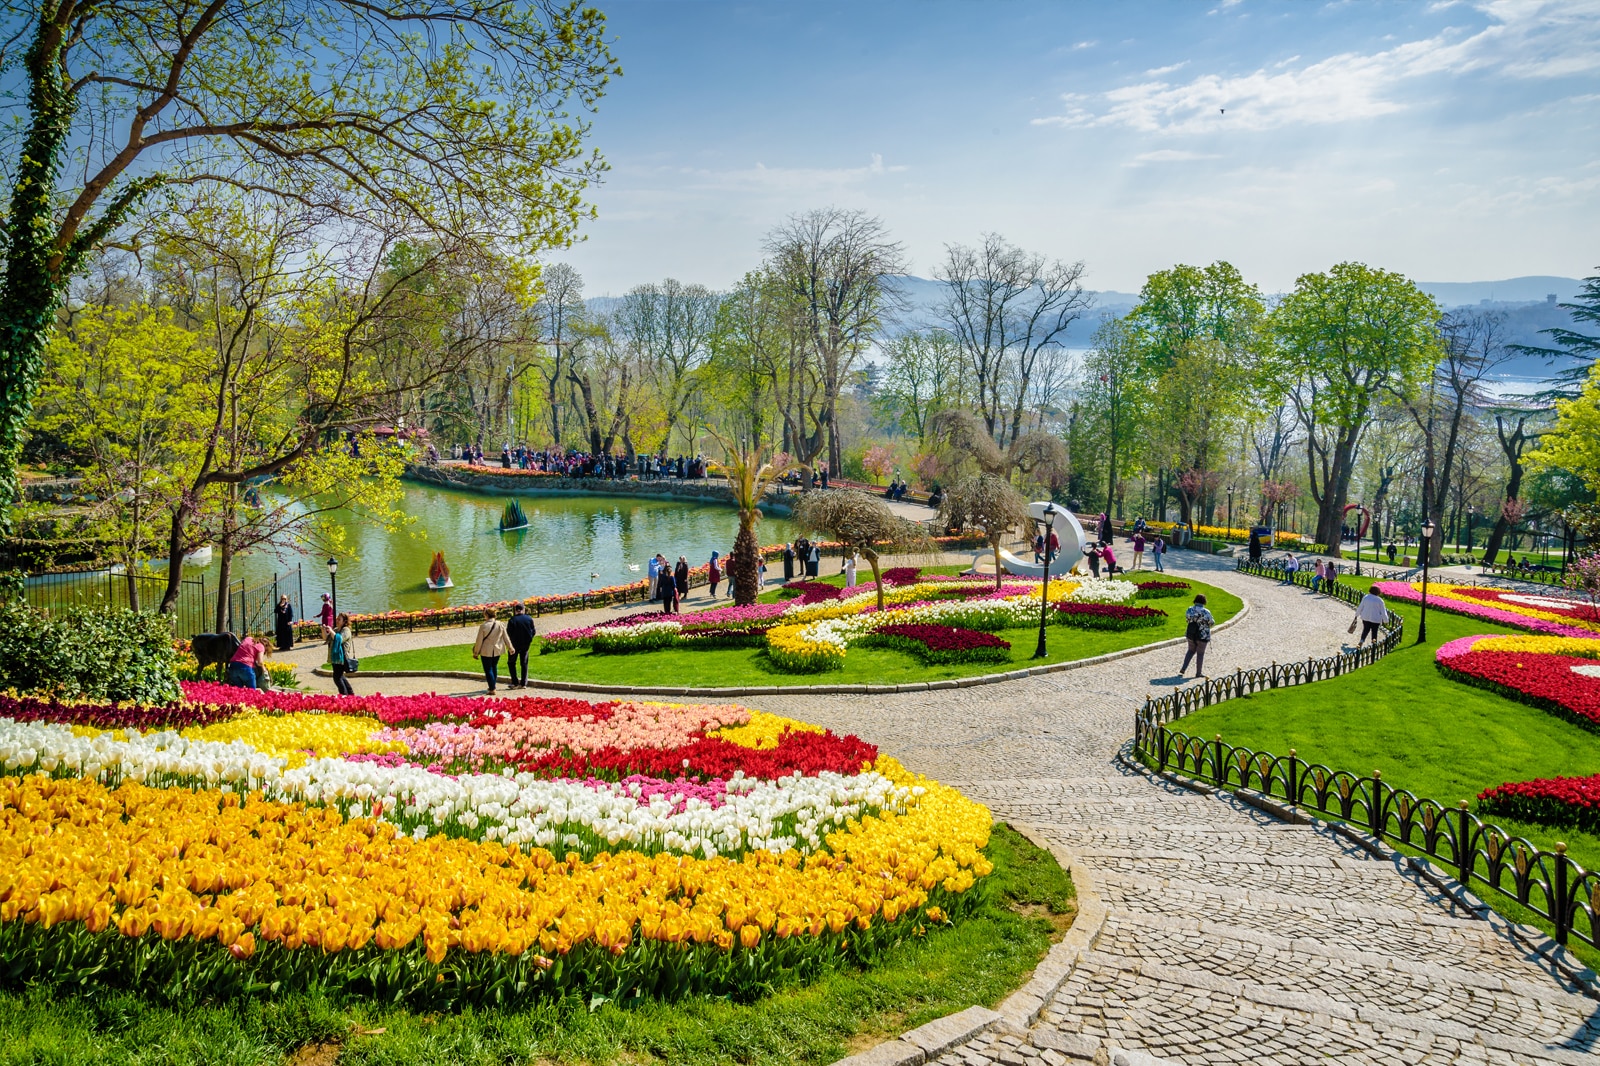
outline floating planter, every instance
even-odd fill
[[[501,532],[527,528],[529,524],[527,516],[519,502],[513,499],[506,503],[500,522],[500,528]]]
[[[427,580],[427,585],[430,590],[438,590],[453,587],[453,582],[450,575],[449,569],[444,559],[442,550],[434,553]]]

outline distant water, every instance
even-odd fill
[[[467,604],[580,591],[642,579],[648,558],[659,551],[675,563],[681,553],[694,565],[705,563],[713,549],[727,554],[738,528],[733,507],[685,500],[623,496],[517,496],[530,520],[530,528],[509,534],[497,531],[504,498],[407,483],[402,508],[417,520],[404,531],[392,533],[346,512],[341,515],[352,554],[341,558],[337,578],[340,609],[364,612]],[[306,607],[311,609],[329,585],[325,554],[309,552],[278,557],[261,551],[235,560],[233,574],[253,585],[302,564]],[[433,552],[443,550],[455,587],[436,593],[424,586]],[[791,539],[795,529],[787,520],[767,516],[758,525],[758,541],[765,545]],[[208,590],[214,589],[219,566],[215,560],[207,566],[187,568],[188,577],[204,574]]]

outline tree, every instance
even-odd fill
[[[773,481],[787,470],[787,460],[768,458],[764,444],[742,441],[737,444],[712,429],[712,435],[722,447],[724,468],[737,510],[739,523],[733,550],[733,566],[729,575],[735,605],[743,606],[755,603],[760,591],[759,562],[760,548],[754,529],[761,517],[759,507]]]
[[[772,270],[795,303],[800,334],[816,357],[820,386],[818,432],[826,427],[829,462],[833,472],[842,470],[843,451],[836,419],[841,392],[881,326],[882,318],[894,299],[886,278],[904,271],[901,246],[889,239],[883,221],[864,212],[829,207],[794,216],[768,236],[765,247],[772,260]]]
[[[575,3],[510,4],[499,0],[401,0],[381,5],[349,0],[312,4],[281,0],[233,6],[221,0],[25,0],[0,14],[0,41],[28,42],[21,63],[26,102],[21,122],[0,139],[0,171],[10,186],[10,205],[0,228],[0,513],[16,500],[15,454],[44,366],[44,348],[68,285],[93,251],[117,237],[155,190],[223,186],[335,214],[351,229],[379,225],[532,252],[569,243],[583,211],[582,192],[604,165],[582,149],[588,126],[570,117],[574,109],[592,110],[618,65],[608,51],[603,14]]]
[[[1002,583],[1002,569],[999,564],[999,554],[1004,537],[1013,529],[1027,526],[1030,520],[1027,501],[1003,478],[984,473],[960,480],[949,488],[941,505],[941,517],[947,529],[963,521],[983,527],[996,561],[995,582],[998,591]]]
[[[1437,360],[1439,310],[1434,301],[1403,276],[1357,263],[1340,263],[1326,273],[1301,275],[1294,289],[1272,313],[1272,328],[1276,343],[1268,371],[1285,385],[1306,435],[1310,493],[1319,507],[1315,540],[1327,545],[1330,554],[1338,557],[1343,510],[1348,498],[1356,453],[1378,397],[1388,390],[1415,390],[1415,383]]]
[[[140,304],[124,310],[97,304],[85,308],[69,328],[54,335],[47,349],[47,368],[31,428],[56,434],[81,465],[88,490],[100,499],[99,512],[120,543],[113,558],[125,568],[130,608],[140,609],[138,570],[148,557],[156,526],[171,499],[177,454],[184,440],[191,437],[202,413],[201,395],[185,374],[201,341],[198,335],[176,324],[172,310]]]
[[[882,445],[873,445],[867,449],[863,456],[862,465],[865,470],[873,476],[875,484],[879,482],[893,471],[895,467],[894,456],[888,448]]]
[[[728,401],[728,413],[736,434],[746,439],[759,440],[767,436],[767,420],[775,398],[785,343],[780,296],[766,271],[749,271],[720,302],[710,345],[709,371],[718,381],[717,395]]]
[[[880,549],[926,550],[932,541],[920,526],[894,514],[881,499],[856,490],[830,490],[826,492],[810,491],[802,494],[794,510],[793,519],[802,528],[825,535],[842,543],[847,550],[858,552],[866,558],[872,570],[877,590],[877,608],[882,611],[885,605],[880,570]]]
[[[938,330],[901,334],[884,344],[887,368],[875,402],[882,414],[905,432],[916,435],[919,445],[925,443],[930,419],[941,411],[967,402],[961,349],[950,334]]]
[[[581,275],[568,264],[556,264],[541,272],[541,292],[534,310],[545,355],[537,365],[545,384],[544,390],[552,442],[558,446],[565,441],[564,405],[558,402],[558,395],[580,382],[574,370],[574,346],[577,342],[576,334],[586,319],[586,309],[582,298],[583,282]],[[591,435],[597,432],[592,418],[589,422]]]
[[[1485,375],[1508,356],[1503,340],[1505,316],[1492,312],[1468,312],[1446,316],[1440,325],[1440,358],[1427,376],[1426,386],[1415,391],[1398,391],[1397,398],[1420,432],[1423,446],[1423,481],[1421,489],[1424,506],[1440,534],[1430,545],[1430,566],[1441,566],[1445,507],[1451,489],[1463,424],[1470,405],[1484,405],[1480,384]],[[1390,388],[1412,384],[1401,380]]]
[[[1109,514],[1118,495],[1119,460],[1126,457],[1141,429],[1141,412],[1149,397],[1148,363],[1133,343],[1134,338],[1125,321],[1107,317],[1096,330],[1084,368],[1084,386],[1082,393],[1097,423],[1099,443],[1108,461],[1108,479],[1105,509]]]
[[[664,460],[670,452],[672,431],[683,414],[694,376],[709,355],[709,345],[716,321],[718,297],[702,285],[687,285],[668,277],[662,284],[644,284],[629,291],[618,311],[618,321],[639,354],[643,369],[653,384],[664,425],[658,452]]]
[[[1577,364],[1559,369],[1555,376],[1556,388],[1540,394],[1537,398],[1547,402],[1553,399],[1573,399],[1577,397],[1594,363],[1600,359],[1600,335],[1587,334],[1564,327],[1539,331],[1551,337],[1553,344],[1547,347],[1517,345],[1509,346],[1514,353],[1539,356],[1553,360],[1576,360]],[[1574,302],[1557,304],[1577,321],[1600,325],[1600,273],[1587,277],[1580,295]]]
[[[991,232],[977,248],[947,245],[945,261],[935,274],[947,286],[940,312],[947,328],[964,351],[971,370],[977,408],[991,437],[1003,447],[1020,436],[1023,409],[1041,352],[1061,345],[1064,333],[1090,308],[1092,297],[1081,284],[1085,269],[1081,261],[1069,263],[1025,251]]]
[[[1600,361],[1591,366],[1587,380],[1577,398],[1556,402],[1557,419],[1555,425],[1540,438],[1538,447],[1526,456],[1525,462],[1531,470],[1565,469],[1578,476],[1591,491],[1600,493]]]

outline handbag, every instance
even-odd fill
[[[1354,616],[1346,633],[1355,634],[1360,615]]]
[[[346,674],[352,674],[357,672],[359,668],[359,660],[355,658],[349,658],[347,657],[345,661]]]

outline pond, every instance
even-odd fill
[[[460,605],[579,591],[643,579],[648,558],[659,551],[674,562],[681,553],[695,565],[705,562],[713,549],[727,554],[737,530],[737,515],[731,506],[677,499],[625,496],[518,496],[530,522],[526,530],[502,533],[497,529],[506,498],[407,483],[401,508],[416,519],[406,530],[391,533],[352,514],[342,514],[350,555],[341,558],[337,576],[339,609],[364,612]],[[235,560],[233,577],[254,586],[301,565],[306,609],[312,610],[329,584],[325,556],[257,552]],[[794,526],[784,519],[766,515],[757,528],[757,540],[765,546],[794,537]],[[434,551],[443,551],[455,587],[430,592],[425,581]],[[214,560],[205,567],[186,567],[186,577],[204,576],[208,590],[215,590],[218,566]],[[297,593],[292,580],[284,592]]]

